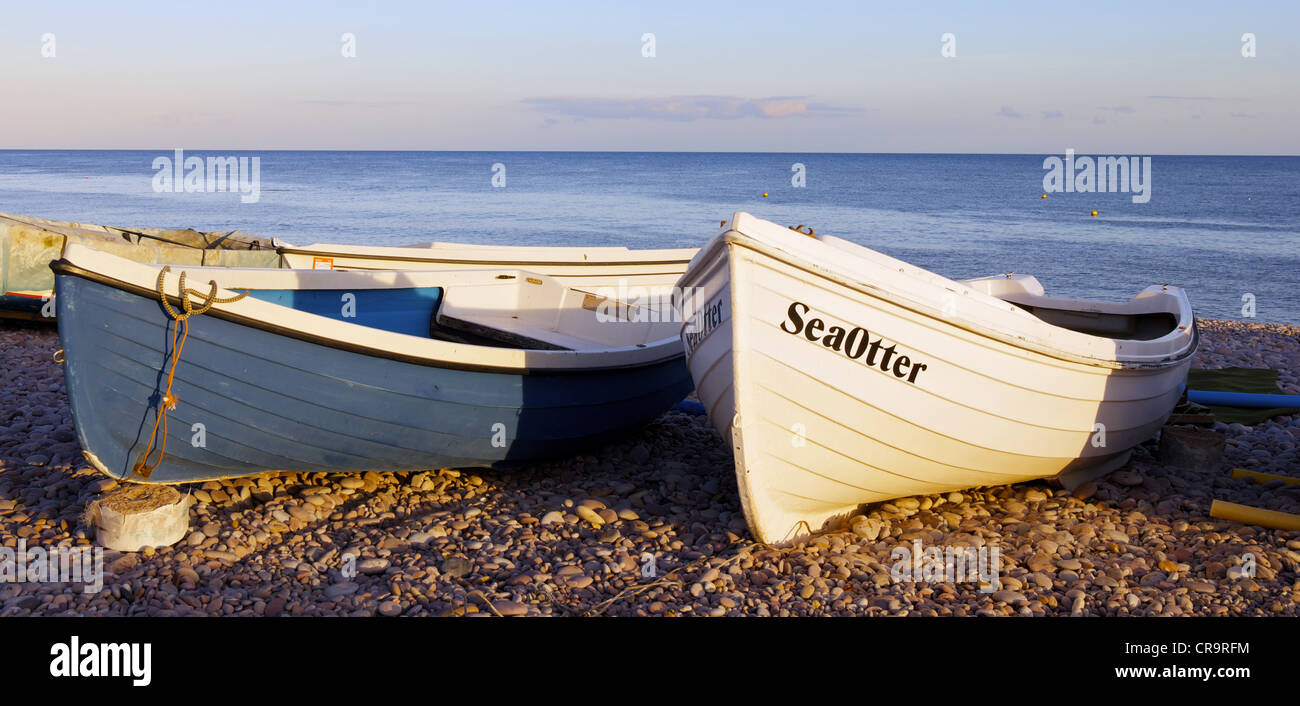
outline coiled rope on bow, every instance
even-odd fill
[[[126,480],[138,474],[147,479],[162,460],[165,454],[167,435],[167,412],[177,406],[177,399],[171,392],[176,371],[188,333],[189,317],[203,314],[210,310],[214,304],[236,302],[247,296],[247,291],[228,298],[217,298],[218,284],[210,279],[210,291],[206,294],[186,287],[186,271],[181,271],[178,284],[181,311],[174,310],[169,302],[164,287],[165,277],[171,268],[165,265],[159,272],[156,287],[159,300],[168,316],[173,320],[170,361],[165,390],[160,402],[146,450],[137,460]],[[152,464],[148,463],[156,442],[158,446],[158,457]],[[203,297],[201,305],[195,306],[190,296]],[[160,424],[162,431],[161,441],[158,436]]]

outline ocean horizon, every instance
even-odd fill
[[[1150,158],[1143,189],[1099,192],[1044,192],[1045,160],[1061,154],[463,151],[186,149],[182,157],[256,159],[256,190],[185,192],[182,187],[159,189],[157,160],[174,160],[175,150],[0,150],[0,211],[18,215],[121,226],[190,227],[201,230],[239,230],[300,245],[321,242],[396,246],[435,240],[518,245],[624,245],[630,248],[698,247],[735,211],[837,235],[955,279],[1013,271],[1035,275],[1051,295],[1114,301],[1126,301],[1149,284],[1184,286],[1199,317],[1300,324],[1300,212],[1300,156],[1074,155],[1075,162],[1085,157]]]

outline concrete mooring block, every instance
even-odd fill
[[[1162,429],[1159,444],[1161,464],[1186,469],[1218,469],[1222,463],[1225,445],[1225,436],[1221,433],[1204,429],[1174,426],[1167,426]]]
[[[120,551],[138,551],[146,547],[168,546],[176,543],[186,536],[189,526],[188,510],[193,501],[191,496],[182,494],[172,486],[158,485],[128,484],[91,501],[86,510],[88,523],[95,528],[96,542],[105,547]]]

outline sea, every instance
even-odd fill
[[[436,240],[509,245],[624,245],[630,248],[698,247],[737,211],[846,238],[954,279],[1010,272],[1034,274],[1050,295],[1124,302],[1149,285],[1185,287],[1198,316],[1209,318],[1300,324],[1300,157],[1151,156],[1145,203],[1136,203],[1132,192],[1049,192],[1044,182],[1052,155],[586,152],[185,151],[182,158],[245,158],[247,189],[206,181],[192,193],[160,174],[174,175],[174,149],[126,151],[0,151],[0,213],[130,227],[186,227],[208,231],[239,230],[300,245],[315,243],[402,245]]]

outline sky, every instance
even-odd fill
[[[396,2],[24,2],[0,0],[0,149],[327,149],[1022,153],[1139,154],[1300,154],[1300,2],[932,2],[918,3],[782,2]],[[1254,57],[1242,56],[1247,32],[1254,35]]]

